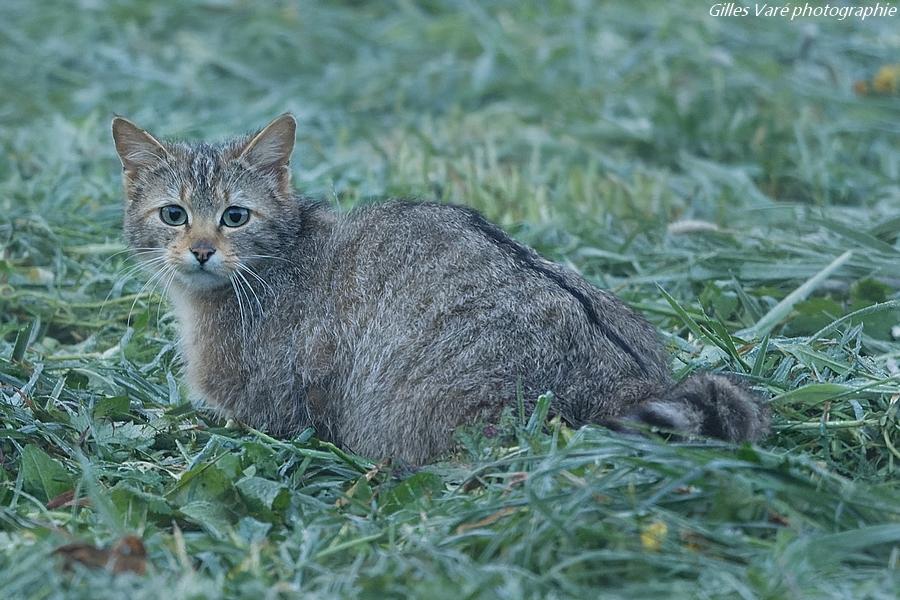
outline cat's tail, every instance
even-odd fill
[[[659,397],[646,400],[634,406],[616,420],[615,428],[630,429],[629,425],[640,423],[685,435],[701,435],[735,442],[758,441],[768,433],[770,420],[769,409],[762,397],[749,389],[740,380],[728,376],[697,372],[671,388]]]

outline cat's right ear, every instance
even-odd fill
[[[140,170],[152,167],[171,156],[162,144],[146,131],[140,128],[130,121],[121,117],[115,117],[112,122],[112,133],[117,152],[123,165],[123,169],[127,177],[133,177]]]
[[[295,143],[296,127],[296,119],[289,113],[285,113],[271,122],[252,138],[241,151],[238,158],[250,167],[262,171],[266,171],[289,175],[288,167]]]

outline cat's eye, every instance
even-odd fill
[[[222,215],[221,222],[224,225],[228,227],[239,227],[247,223],[251,212],[246,208],[237,206],[231,206],[226,208]]]
[[[176,205],[168,205],[160,208],[160,217],[163,222],[171,226],[180,226],[187,223],[187,212],[183,207]]]

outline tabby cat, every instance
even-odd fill
[[[287,437],[313,424],[320,436],[356,453],[418,464],[435,458],[451,449],[455,427],[494,419],[522,393],[529,403],[548,390],[554,393],[551,411],[575,427],[592,422],[627,428],[630,423],[646,423],[685,434],[700,434],[736,441],[760,439],[768,429],[768,412],[762,399],[732,378],[700,372],[676,384],[669,373],[668,358],[653,327],[613,295],[590,284],[570,269],[546,260],[467,207],[394,201],[360,207],[344,215],[293,192],[289,164],[295,140],[296,119],[285,113],[257,133],[217,144],[160,141],[124,118],[112,122],[115,145],[123,165],[126,199],[123,234],[135,254],[167,289],[181,327],[181,348],[189,389],[195,397],[245,423]]]

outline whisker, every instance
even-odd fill
[[[124,277],[134,273],[142,269],[142,268],[152,266],[168,259],[166,255],[156,256],[156,257],[141,259],[137,263],[131,264],[127,264],[115,272],[115,274]]]
[[[238,269],[247,273],[253,277],[263,285],[269,294],[274,295],[274,290],[272,286],[249,266],[240,262],[237,262],[236,265]]]
[[[263,308],[258,296],[255,291],[239,269],[233,273],[246,285],[253,297],[259,309],[260,315],[264,314],[263,313]],[[248,305],[250,300],[248,295]]]
[[[164,252],[165,248],[139,247],[129,248],[112,253],[104,260],[102,261],[100,266],[103,266],[114,258],[122,254],[128,253],[137,255],[138,254],[144,254],[152,252],[150,251],[160,252]]]
[[[117,278],[114,282],[98,310],[98,315],[101,314],[107,303],[110,299],[112,295],[116,290],[121,288],[128,279],[137,272],[143,268],[155,265],[165,261],[168,257],[162,256],[145,261],[138,265],[133,265],[124,270]]]
[[[245,321],[244,317],[243,306],[234,278],[229,277],[229,281],[235,294],[236,299],[238,304],[239,313],[241,324],[241,329],[242,333],[245,332]]]
[[[109,257],[111,258],[124,253],[128,253],[135,254],[151,252],[164,252],[166,248],[162,247],[130,247],[123,250],[114,253]]]
[[[171,274],[162,291],[161,297],[158,305],[157,312],[157,331],[161,330],[160,315],[160,311],[163,304],[167,296],[168,290],[177,274],[177,270],[173,268],[171,271]]]
[[[274,256],[270,255],[256,254],[251,254],[249,255],[245,255],[245,258],[259,258],[266,259],[279,260],[294,265],[298,267],[302,266],[297,263],[288,259],[281,257]]]
[[[162,269],[158,271],[141,287],[134,300],[129,310],[126,323],[131,326],[131,316],[137,302],[142,296],[145,289],[152,284],[154,285],[163,277],[168,274],[170,269],[175,269],[175,267],[171,265],[167,265]],[[152,287],[151,290],[148,294],[152,293]]]
[[[136,264],[129,265],[120,270],[125,272],[129,272],[138,270],[143,267],[155,264],[162,260],[164,260],[167,258],[165,255],[161,255],[146,259],[142,259]]]
[[[239,272],[234,272],[237,278],[236,283],[238,284],[238,288],[241,292],[243,297],[246,301],[246,305],[248,309],[250,319],[247,320],[253,319],[254,313],[250,296],[245,288],[246,283],[246,279],[241,276]]]
[[[168,256],[160,256],[149,259],[143,260],[139,263],[134,265],[131,265],[122,270],[121,276],[124,277],[128,276],[146,267],[154,265],[167,260]]]

